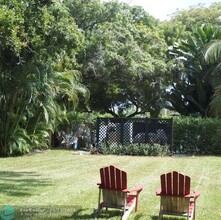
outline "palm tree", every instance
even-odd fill
[[[190,115],[195,114],[203,116],[203,117],[208,116],[210,106],[209,105],[213,91],[219,81],[217,79],[217,75],[212,75],[211,72],[214,68],[214,65],[209,65],[205,60],[205,49],[207,45],[215,39],[217,39],[217,30],[210,25],[206,25],[201,27],[194,27],[190,35],[184,40],[179,44],[176,43],[170,51],[171,56],[175,59],[175,65],[171,72],[172,74],[171,88],[168,93],[168,99],[172,105],[170,110],[175,110],[183,115]]]
[[[83,46],[83,36],[76,25],[67,8],[60,1],[31,1],[23,0],[24,4],[20,4],[19,1],[14,1],[12,5],[6,1],[1,2],[0,12],[1,16],[0,35],[0,156],[6,156],[22,154],[34,149],[36,147],[44,147],[48,145],[48,138],[51,132],[53,132],[57,124],[65,118],[67,110],[74,110],[83,95],[87,96],[88,92],[86,88],[80,84],[79,78],[76,69],[79,69],[76,59],[76,55]]]
[[[207,63],[211,64],[215,64],[215,68],[213,70],[213,74],[218,74],[219,78],[220,77],[221,69],[221,40],[220,40],[213,42],[208,48],[205,54],[205,59]],[[210,104],[211,108],[211,112],[216,116],[221,116],[221,85],[218,85],[215,89],[213,97],[212,95],[212,100]]]
[[[214,42],[210,45],[205,54],[205,60],[209,63],[213,64],[215,64],[213,63],[218,64],[217,67],[221,65],[221,40],[218,40]]]

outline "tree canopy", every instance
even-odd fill
[[[158,117],[162,108],[166,107],[184,115],[196,114],[203,116],[214,116],[210,110],[211,102],[218,93],[221,82],[219,73],[220,63],[216,58],[220,56],[209,46],[220,38],[220,15],[221,3],[214,3],[209,8],[201,5],[185,10],[177,11],[169,21],[161,22],[150,15],[141,7],[133,6],[115,1],[104,2],[99,0],[22,0],[14,0],[10,1],[0,0],[0,9],[0,156],[19,155],[34,149],[48,146],[50,136],[60,125],[68,120],[67,116],[79,112],[93,112],[108,113],[115,117],[132,117],[149,113],[151,117]]]
[[[74,17],[81,18],[80,25],[84,29],[86,45],[84,50],[79,58],[79,62],[83,63],[83,83],[89,88],[91,96],[89,104],[91,110],[109,113],[116,117],[131,117],[138,114],[149,112],[157,116],[163,103],[163,98],[162,94],[167,70],[167,64],[165,61],[165,54],[167,47],[163,36],[163,32],[159,28],[157,20],[150,16],[140,7],[130,7],[126,4],[111,2],[100,6],[100,21],[92,12],[89,16],[95,18],[93,24],[93,28],[88,25],[87,16],[81,8],[82,4],[73,6],[71,10]],[[107,17],[107,10],[110,14]],[[78,9],[73,7],[80,7]]]

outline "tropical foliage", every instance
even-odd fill
[[[197,115],[206,116],[210,115],[209,109],[212,95],[215,87],[221,83],[221,79],[217,73],[215,74],[214,70],[215,66],[211,63],[207,63],[205,60],[205,55],[206,49],[209,43],[216,39],[220,39],[221,35],[219,31],[215,28],[210,25],[205,25],[201,27],[194,27],[190,35],[185,39],[187,40],[182,40],[180,44],[177,43],[171,48],[170,53],[173,58],[174,56],[175,63],[174,67],[171,72],[171,87],[168,92],[168,98],[171,104],[170,108],[174,109],[183,115]]]
[[[213,42],[207,50],[205,56],[205,60],[210,64],[216,65],[215,66],[213,70],[213,72],[214,76],[215,74],[219,76],[221,71],[221,42],[220,40],[218,41]],[[214,95],[213,95],[211,103],[211,113],[216,116],[220,116],[221,114],[221,85],[219,84],[215,89]]]
[[[69,15],[67,8],[58,2],[46,1],[8,1],[1,3],[0,14],[0,99],[0,155],[4,156],[24,153],[35,147],[47,147],[50,133],[54,130],[58,121],[62,119],[67,108],[66,105],[72,103],[73,108],[77,103],[77,96],[78,92],[85,93],[86,89],[78,83],[79,73],[74,70],[76,63],[74,58],[82,43],[83,38],[74,21]]]
[[[220,108],[218,104],[221,80],[218,72],[220,61],[211,62],[212,52],[205,52],[213,42],[220,39],[220,13],[221,3],[215,3],[206,8],[200,5],[186,10],[178,11],[172,16],[171,20],[162,22],[149,15],[144,9],[116,1],[84,0],[22,0],[0,0],[0,9],[0,156],[19,155],[30,151],[36,148],[44,148],[50,145],[51,136],[55,130],[68,126],[74,120],[83,122],[82,115],[108,113],[115,117],[131,117],[139,115],[158,117],[162,107],[167,107],[185,115],[195,114],[203,116],[214,116],[214,112],[210,111],[215,105],[217,112]]]

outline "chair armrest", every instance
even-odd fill
[[[142,191],[143,187],[144,186],[140,185],[138,186],[137,186],[131,189],[126,189],[122,190],[123,192],[132,193],[130,192],[135,192],[140,193]]]
[[[182,197],[186,198],[195,198],[195,199],[199,197],[200,196],[200,192],[193,192],[193,193],[185,195],[185,196]],[[158,196],[162,196],[162,192],[160,187],[158,190],[157,188],[156,195]],[[166,196],[172,196],[172,195],[163,195]],[[174,196],[176,195],[173,195],[173,197]]]
[[[199,197],[200,196],[200,192],[194,192],[190,194],[183,196],[186,198],[195,198],[195,199]]]
[[[101,188],[101,183],[97,183],[99,189],[100,188],[101,190],[102,186]]]
[[[162,192],[161,189],[162,188],[158,188],[156,192],[156,195],[160,196]]]
[[[198,198],[200,196],[200,192],[198,191],[194,192],[191,194],[192,199],[193,198]]]

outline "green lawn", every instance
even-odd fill
[[[10,205],[20,212],[31,217],[38,207],[40,211],[48,213],[51,210],[50,216],[53,215],[50,219],[94,219],[94,211],[97,207],[98,197],[99,168],[109,165],[114,165],[126,171],[128,175],[128,186],[132,187],[138,184],[142,184],[144,188],[140,195],[140,207],[138,213],[132,212],[129,219],[141,220],[144,219],[157,220],[159,208],[159,198],[154,194],[159,185],[159,176],[163,173],[176,170],[192,177],[191,190],[199,190],[201,194],[197,201],[197,219],[202,220],[216,220],[221,219],[221,157],[152,157],[111,156],[91,155],[75,155],[73,151],[51,150],[46,152],[15,158],[0,158],[0,209],[5,205]],[[117,211],[104,212],[99,219],[120,219],[121,212]],[[24,217],[20,219],[28,219],[28,217]],[[39,217],[31,218],[32,219],[39,219]],[[30,210],[26,211],[29,206]],[[30,211],[30,216],[27,212]]]

